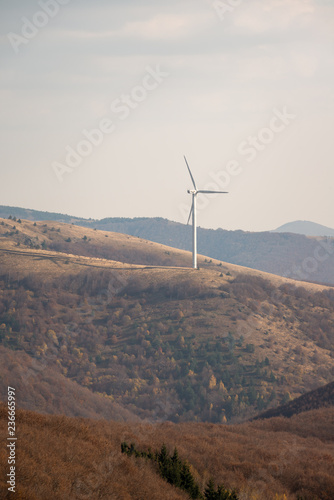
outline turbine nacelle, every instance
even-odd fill
[[[188,194],[192,194],[193,195],[197,194],[198,191],[196,190],[187,190]]]

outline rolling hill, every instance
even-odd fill
[[[334,285],[334,239],[326,237],[311,238],[300,234],[273,232],[265,232],[253,233],[241,231],[228,231],[221,229],[215,230],[198,228],[198,248],[200,253],[209,257],[234,264],[288,277],[299,280],[331,284]],[[109,218],[98,220],[77,218],[66,215],[41,212],[14,207],[0,206],[0,217],[7,218],[11,215],[20,218],[35,221],[50,220],[72,224],[108,232],[116,232],[133,236],[183,250],[191,251],[191,227],[161,218],[137,218],[133,219],[117,218]]]
[[[126,235],[53,222],[16,221],[3,219],[0,223],[0,335],[3,360],[17,353],[20,369],[7,363],[6,380],[10,377],[11,385],[20,387],[20,407],[70,415],[94,416],[94,401],[98,400],[104,416],[109,410],[113,418],[120,420],[136,417],[145,420],[182,422],[186,421],[239,422],[270,408],[275,407],[333,380],[334,292],[331,287],[299,282],[203,257],[199,257],[200,271],[185,267],[191,260],[189,253]],[[57,379],[63,391],[50,390]],[[79,412],[86,397],[90,402]],[[30,376],[24,379],[24,371]]]

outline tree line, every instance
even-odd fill
[[[227,489],[222,485],[216,487],[212,477],[209,481],[203,493],[201,492],[200,488],[193,475],[189,463],[185,460],[181,460],[176,446],[172,455],[168,453],[167,446],[163,444],[160,451],[152,452],[150,447],[148,452],[137,450],[133,442],[129,445],[125,442],[121,442],[121,452],[125,453],[129,456],[134,456],[137,458],[144,458],[152,461],[156,463],[158,469],[159,475],[169,483],[187,492],[191,499],[210,500],[239,500],[235,490],[231,491]]]

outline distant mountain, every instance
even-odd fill
[[[256,417],[254,420],[260,419],[264,419],[281,416],[289,418],[300,413],[326,407],[334,406],[334,382],[330,383],[317,389],[310,391],[286,404],[274,409],[270,409]]]
[[[334,239],[323,238],[313,239],[301,234],[273,232],[259,232],[229,231],[221,229],[217,230],[198,228],[198,250],[200,254],[226,262],[300,280],[323,283],[334,285]],[[11,215],[16,217],[33,221],[49,220],[50,221],[70,223],[84,227],[106,231],[116,232],[138,237],[182,250],[192,250],[192,227],[160,218],[107,218],[100,220],[79,218],[61,214],[35,211],[14,207],[0,206],[0,217],[7,218]]]
[[[40,211],[18,207],[6,206],[0,206],[0,217],[7,218],[11,215],[11,216],[32,221],[51,220],[59,222],[70,223],[77,223],[86,219],[84,219],[63,214],[51,212],[44,211]]]
[[[299,234],[307,236],[315,236],[313,237],[321,236],[334,237],[334,229],[312,222],[306,221],[295,221],[283,225],[273,231],[273,232],[284,233],[290,233]]]

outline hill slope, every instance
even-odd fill
[[[229,488],[236,487],[239,499],[275,500],[280,499],[331,500],[334,489],[334,419],[333,409],[323,409],[299,415],[288,420],[279,418],[233,426],[224,426],[208,424],[128,424],[100,421],[98,425],[93,421],[55,416],[42,416],[33,412],[17,411],[19,451],[17,455],[17,497],[32,500],[50,498],[54,500],[73,499],[87,499],[92,500],[112,498],[126,500],[165,500],[190,499],[187,494],[167,483],[160,477],[152,463],[142,458],[129,457],[121,453],[121,442],[134,443],[139,450],[160,450],[164,442],[171,454],[176,446],[181,460],[188,460],[192,473],[203,491],[210,477]],[[0,498],[7,498],[7,486],[5,481],[7,470],[7,453],[3,446],[0,451]],[[0,406],[0,435],[3,443],[7,436],[7,413],[5,407]]]
[[[268,232],[252,233],[241,231],[227,231],[220,229],[215,230],[198,228],[198,248],[200,253],[219,260],[263,271],[293,278],[299,280],[313,281],[323,283],[334,284],[334,239],[322,238],[309,238],[303,235],[296,234]],[[192,243],[191,227],[178,223],[159,218],[138,218],[134,219],[110,218],[100,220],[82,219],[60,214],[51,214],[13,207],[0,206],[0,216],[7,218],[11,214],[16,217],[26,218],[33,221],[48,220],[71,223],[85,227],[105,231],[117,232],[134,236],[176,248],[190,251]]]
[[[21,352],[36,360],[39,366],[51,366],[61,376],[115,403],[144,419],[181,421],[192,420],[220,422],[246,419],[269,407],[277,406],[314,388],[332,381],[334,370],[333,346],[334,332],[334,291],[328,287],[312,284],[299,285],[287,279],[200,257],[200,272],[181,266],[191,258],[189,253],[115,233],[106,233],[64,224],[48,223],[17,222],[15,231],[7,220],[3,220],[0,229],[4,237],[0,239],[0,339],[5,349]],[[36,390],[28,384],[23,400],[26,408],[35,408],[28,395]],[[56,412],[64,395],[50,401],[47,411],[54,405]],[[11,384],[20,384],[20,373],[14,371],[16,378]],[[138,264],[138,260],[154,261],[155,265]],[[33,361],[22,357],[23,368]],[[60,245],[62,252],[48,249]],[[180,267],[165,267],[169,261]],[[137,263],[121,262],[123,257]],[[67,244],[72,253],[64,253]],[[74,255],[84,251],[86,256]]]
[[[306,393],[303,395],[286,404],[277,408],[269,410],[259,415],[256,419],[263,419],[281,416],[290,418],[289,417],[303,412],[326,407],[334,406],[334,381],[325,386]]]
[[[139,422],[140,418],[120,404],[99,394],[93,392],[61,374],[56,360],[51,360],[50,356],[42,358],[26,352],[0,345],[0,363],[1,367],[0,382],[0,400],[5,400],[7,396],[7,387],[14,385],[19,396],[19,408],[33,409],[41,413],[52,414],[65,414],[69,416],[76,416],[99,419],[112,419],[116,421]]]

